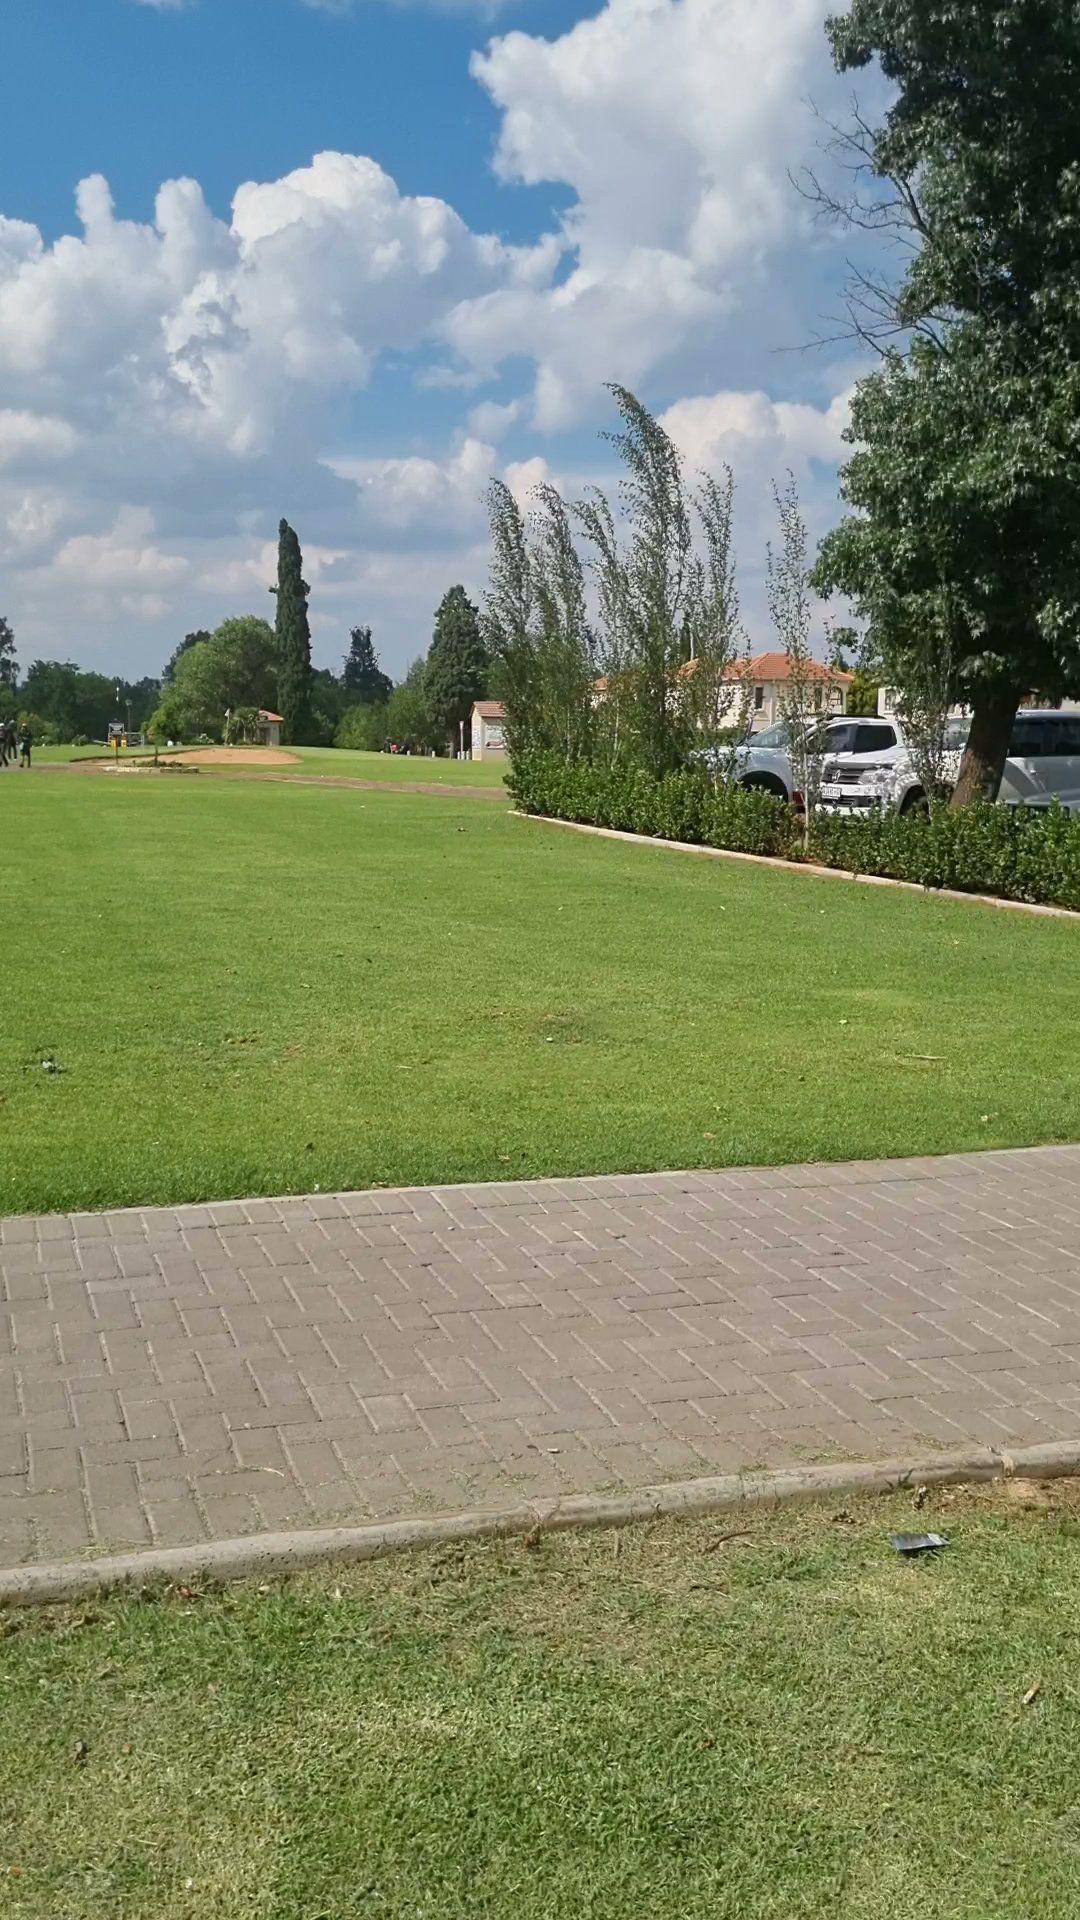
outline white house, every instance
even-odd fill
[[[736,715],[736,699],[744,684],[749,683],[751,728],[756,734],[783,719],[784,702],[790,685],[791,671],[786,655],[780,652],[767,652],[735,666],[729,676],[733,687],[732,718]],[[853,675],[812,660],[806,669],[812,706],[824,715],[843,714]]]
[[[732,664],[722,683],[731,689],[725,717],[728,724],[736,724],[740,719],[745,685],[750,687],[750,726],[753,733],[761,732],[783,718],[784,703],[791,677],[789,662],[783,653],[771,652]],[[811,660],[806,669],[812,706],[824,715],[843,714],[853,675]],[[601,676],[594,682],[593,703],[598,706],[609,697],[610,688],[607,676]],[[692,659],[678,669],[679,676],[694,672],[695,663]]]
[[[505,708],[501,703],[493,701],[480,701],[473,704],[471,719],[471,759],[478,760],[506,758],[505,720]]]

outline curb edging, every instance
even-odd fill
[[[257,1575],[286,1574],[326,1565],[357,1563],[399,1552],[488,1538],[528,1536],[575,1527],[621,1526],[659,1518],[717,1514],[743,1507],[772,1506],[799,1499],[827,1498],[838,1494],[890,1492],[905,1486],[974,1483],[1017,1477],[1056,1478],[1080,1473],[1080,1441],[1042,1444],[1007,1452],[985,1449],[912,1461],[894,1460],[805,1467],[703,1478],[606,1497],[584,1494],[551,1501],[531,1501],[506,1509],[398,1519],[354,1527],[277,1532],[180,1547],[143,1549],[84,1561],[0,1569],[0,1608],[48,1605],[119,1590],[171,1582],[226,1581]]]
[[[1079,920],[1080,912],[1066,907],[940,887],[932,887],[887,876],[853,872],[845,868],[825,866],[812,861],[795,861],[776,856],[761,855],[606,828],[588,823],[528,813],[521,809],[512,809],[511,817],[564,828],[576,832],[634,845],[672,850],[704,857],[745,863],[793,874],[903,890],[925,897],[977,904],[1039,916]]]

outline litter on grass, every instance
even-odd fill
[[[890,1544],[899,1555],[912,1556],[939,1550],[946,1547],[950,1544],[948,1537],[937,1533],[923,1534],[895,1534],[890,1536]]]

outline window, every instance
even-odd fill
[[[892,726],[860,725],[856,730],[853,751],[860,753],[882,751],[895,747],[897,743],[895,730]]]
[[[1062,714],[1054,724],[1054,743],[1050,749],[1057,756],[1080,757],[1080,713],[1076,714]]]
[[[761,685],[756,685],[754,689],[754,708],[755,712],[762,712],[764,705],[764,687]]]
[[[1014,722],[1009,744],[1009,756],[1016,758],[1040,757],[1054,751],[1051,731],[1057,724],[1053,721],[1019,714]]]
[[[814,706],[816,710],[820,710],[822,705],[822,688],[820,683],[817,683],[814,688]]]

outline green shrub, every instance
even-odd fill
[[[381,749],[386,738],[386,703],[355,704],[347,709],[339,721],[333,737],[335,747],[355,750],[376,751]]]
[[[942,808],[927,816],[874,812],[852,818],[817,814],[810,827],[809,859],[848,872],[896,878],[921,885],[1080,909],[1080,823],[1055,804],[1046,811],[981,804],[954,812]],[[512,764],[507,784],[521,811],[725,850],[804,859],[800,821],[787,803],[768,793],[715,783],[701,770],[681,770],[657,779],[640,768],[569,762],[551,751],[520,755]]]
[[[642,769],[623,765],[602,767],[583,762],[568,763],[555,753],[536,751],[512,762],[507,785],[522,811],[671,840],[759,854],[790,855],[798,836],[798,823],[790,807],[770,793],[716,785],[704,771],[680,770],[656,779]]]
[[[931,888],[939,887],[1080,909],[1080,824],[1055,803],[1048,809],[1028,809],[981,803],[954,812],[941,808],[928,817],[880,813],[854,819],[818,815],[811,826],[810,856],[847,871],[893,877]]]

